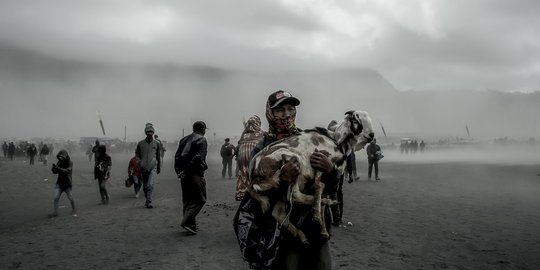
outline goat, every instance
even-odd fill
[[[320,151],[328,157],[338,170],[340,174],[344,172],[346,157],[353,151],[361,149],[374,138],[371,120],[367,112],[363,111],[348,111],[341,122],[331,121],[329,129],[319,128],[303,131],[299,134],[291,136],[275,142],[267,146],[254,156],[250,162],[249,175],[252,185],[248,190],[253,198],[261,204],[262,212],[270,211],[270,198],[265,195],[265,191],[278,188],[280,183],[280,175],[282,166],[293,158],[300,164],[300,174],[297,179],[288,185],[286,198],[280,198],[272,210],[272,216],[282,225],[286,224],[288,230],[301,241],[307,245],[308,241],[304,233],[289,222],[287,211],[287,203],[294,204],[312,205],[313,211],[313,219],[319,223],[321,228],[320,232],[323,237],[329,238],[321,208],[321,204],[331,205],[333,201],[321,196],[324,189],[324,184],[321,180],[322,173],[313,169],[310,164],[310,155],[316,151]],[[313,195],[306,193],[309,188],[313,188]]]

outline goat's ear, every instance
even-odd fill
[[[354,111],[355,110],[349,110],[351,111],[348,111],[344,114],[347,115],[353,115]]]
[[[336,129],[338,124],[337,121],[333,120],[328,124],[328,128],[327,129],[334,132]]]

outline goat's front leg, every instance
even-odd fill
[[[313,220],[315,220],[320,226],[320,235],[326,238],[329,238],[329,234],[326,228],[325,223],[324,212],[323,214],[321,203],[322,205],[322,195],[325,185],[325,184],[321,182],[321,176],[323,176],[319,173],[316,177],[315,179],[314,186],[314,190],[313,213]]]
[[[287,215],[286,203],[282,201],[278,201],[274,206],[273,210],[272,215],[277,221],[281,227],[285,227],[292,235],[296,237],[304,244],[309,244],[309,242],[307,238],[303,232],[291,223]]]

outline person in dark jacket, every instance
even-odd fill
[[[366,151],[368,158],[368,180],[371,180],[372,170],[373,167],[375,167],[375,178],[376,180],[380,180],[379,176],[378,162],[382,157],[382,152],[380,146],[376,144],[376,139],[374,138],[368,146],[367,145]]]
[[[11,161],[12,159],[13,161],[13,157],[15,153],[16,149],[16,147],[14,143],[12,142],[11,141],[8,147],[8,155]]]
[[[196,219],[197,216],[205,204],[207,199],[206,188],[206,181],[204,177],[204,173],[208,167],[206,162],[207,150],[207,141],[204,136],[206,131],[206,124],[202,121],[196,121],[193,125],[193,133],[183,138],[179,143],[175,156],[175,171],[181,182],[183,207],[183,218],[180,225],[184,229],[191,234],[197,234],[198,230]]]
[[[228,174],[229,178],[232,178],[232,162],[235,152],[234,154],[235,149],[234,145],[230,144],[230,139],[226,138],[224,143],[221,147],[220,154],[222,158],[222,178],[225,178],[227,170],[228,168]]]
[[[35,144],[32,143],[28,148],[27,150],[27,154],[30,159],[30,165],[34,165],[35,157],[37,155],[37,151],[38,152],[36,147]]]
[[[47,144],[43,144],[43,147],[41,149],[39,154],[42,156],[42,160],[44,165],[47,165],[48,157],[50,150]]]
[[[96,165],[94,169],[94,176],[95,180],[98,180],[99,190],[101,198],[101,203],[105,205],[109,204],[109,200],[110,198],[106,187],[107,181],[110,177],[112,162],[111,158],[106,152],[106,145],[99,145],[96,153]]]
[[[135,152],[136,155],[139,160],[139,165],[141,170],[141,174],[143,185],[143,190],[146,198],[145,207],[151,209],[153,209],[152,198],[156,176],[160,174],[161,166],[161,144],[157,141],[154,138],[155,129],[151,123],[147,123],[144,130],[146,138],[138,142]]]
[[[77,216],[76,211],[75,204],[72,193],[72,171],[73,163],[70,158],[66,150],[60,150],[57,155],[58,162],[56,164],[52,164],[52,174],[58,174],[57,181],[55,186],[54,199],[54,212],[48,216],[50,217],[54,217],[58,216],[59,200],[62,193],[65,192],[71,204],[72,210],[71,214],[74,216]]]
[[[296,205],[288,210],[290,222],[305,233],[309,241],[307,245],[302,243],[287,230],[281,230],[271,213],[261,214],[259,205],[253,202],[249,193],[245,193],[235,217],[235,228],[244,259],[250,263],[250,268],[259,269],[331,269],[331,256],[327,239],[320,236],[320,225],[312,219],[313,213],[311,205]],[[266,116],[269,123],[269,129],[255,147],[252,153],[252,157],[266,146],[280,139],[299,134],[300,130],[295,125],[296,108],[301,102],[289,93],[281,90],[271,94],[268,98],[266,105]],[[335,198],[340,175],[331,161],[322,152],[314,152],[310,158],[310,163],[313,168],[323,173],[322,180],[325,184],[324,194]],[[281,168],[280,183],[285,187],[296,179],[301,171],[297,162],[292,159]],[[254,226],[250,227],[260,231],[251,235],[249,229],[238,227],[245,225],[245,220],[239,220],[242,213],[252,214]],[[328,207],[324,207],[324,214],[327,222],[326,227],[330,233],[331,214]],[[280,196],[284,196],[286,189],[272,190],[274,199]]]
[[[3,142],[2,147],[4,157],[6,158],[7,156],[9,146],[8,146],[7,142]]]

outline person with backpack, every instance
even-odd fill
[[[220,154],[222,158],[222,166],[223,164],[222,171],[222,178],[225,178],[225,176],[228,169],[228,174],[229,178],[232,178],[232,161],[234,156],[234,152],[235,146],[231,144],[230,143],[230,139],[226,138],[224,143],[221,148],[220,153]]]

